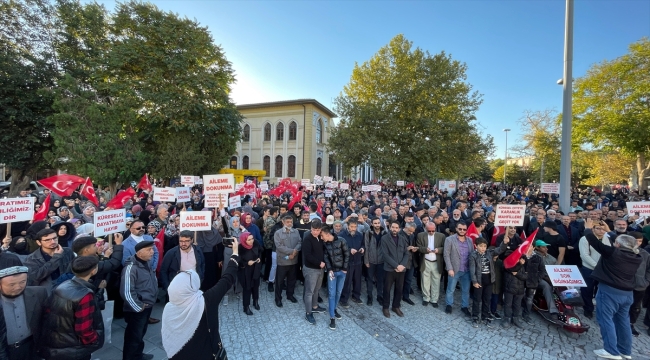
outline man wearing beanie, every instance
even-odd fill
[[[49,300],[49,304],[43,320],[43,338],[41,342],[41,356],[47,359],[91,359],[91,354],[102,347],[104,343],[104,327],[101,312],[96,300],[95,288],[88,280],[97,273],[97,267],[99,260],[96,256],[80,256],[73,260],[71,266],[74,277],[64,282],[55,289]]]
[[[154,241],[143,240],[135,245],[135,254],[126,259],[121,278],[120,294],[124,301],[124,318],[127,324],[124,335],[123,360],[149,360],[154,358],[152,354],[143,354],[144,344],[143,338],[146,333],[152,308],[156,301],[157,295],[157,281],[155,272],[147,263],[154,257]]]

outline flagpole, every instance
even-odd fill
[[[109,242],[109,246],[111,246],[112,248],[113,242],[113,234],[109,234],[108,238]]]

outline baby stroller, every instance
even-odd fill
[[[582,322],[575,311],[575,307],[585,305],[579,291],[575,289],[568,289],[565,287],[553,287],[553,298],[559,312],[557,320],[550,316],[548,306],[541,290],[537,291],[533,299],[533,309],[537,311],[545,320],[550,322],[557,326],[562,327],[566,330],[573,333],[579,334],[587,332],[590,327]]]

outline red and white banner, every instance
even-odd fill
[[[553,286],[565,286],[588,287],[584,280],[577,266],[573,265],[545,265],[546,270],[549,277]]]
[[[403,186],[405,185],[405,181],[396,181],[396,185],[399,186]]]
[[[213,194],[226,194],[230,193],[235,192],[235,182],[233,174],[220,174],[216,175],[203,175],[204,195]]]
[[[444,180],[440,180],[439,182],[439,186],[438,187],[440,191],[445,191],[452,192],[456,191],[457,187],[456,186],[456,181],[454,180],[448,181]]]
[[[120,232],[126,231],[126,226],[125,209],[120,209],[118,210],[113,210],[98,212],[94,212],[94,228],[95,226],[94,235],[97,237],[115,233]]]
[[[212,211],[181,211],[180,214],[180,230],[201,231],[211,230],[212,224]]]
[[[154,187],[154,194],[153,199],[154,201],[165,202],[175,202],[176,195],[176,191],[175,188],[170,187],[166,187],[162,188]]]
[[[191,201],[191,188],[189,187],[177,187],[176,190],[176,201],[179,202],[187,202]]]
[[[34,205],[35,197],[27,197],[25,198],[18,198],[0,199],[0,223],[9,223],[25,221],[31,221],[34,216]]]
[[[495,226],[523,226],[525,216],[526,205],[510,205],[498,204],[496,211]]]
[[[195,178],[195,176],[187,175],[181,175],[181,184],[184,185],[193,186],[195,183],[196,176]]]
[[[325,193],[325,197],[329,198],[332,197],[333,191],[334,190],[328,189],[327,189],[323,192]]]
[[[558,183],[542,183],[540,189],[541,193],[554,194],[559,194],[560,192],[560,184]]]
[[[636,215],[636,213],[638,213],[640,217],[649,216],[650,216],[650,202],[627,202],[626,205],[628,210],[628,214],[629,216]]]

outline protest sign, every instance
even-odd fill
[[[366,185],[362,185],[362,191],[365,192],[369,191],[368,186]]]
[[[439,190],[444,191],[452,192],[456,191],[456,181],[454,180],[449,181],[445,180],[440,180],[439,183],[439,187],[438,185]]]
[[[181,178],[181,184],[191,186],[195,184],[195,181],[196,177],[194,176],[182,175]]]
[[[558,183],[542,183],[540,189],[541,193],[554,194],[559,194],[560,192],[560,184]]]
[[[321,180],[315,180],[314,184],[318,186],[322,186],[323,185],[323,181]]]
[[[229,209],[235,209],[241,207],[241,196],[237,195],[233,196],[231,196],[228,201],[229,207]]]
[[[397,181],[396,184],[398,186],[403,186],[405,185],[405,181]]]
[[[243,183],[239,183],[235,185],[235,192],[239,191],[243,186],[244,188],[244,184]]]
[[[324,179],[322,177],[318,175],[314,175],[314,182],[321,181]]]
[[[373,191],[377,192],[381,191],[381,185],[371,185],[371,191]]]
[[[340,183],[339,186],[340,189],[343,190],[348,190],[349,188],[349,184],[347,183]]]
[[[329,189],[331,188],[335,188],[336,187],[332,184],[334,183],[328,182],[330,183],[325,184],[325,187]]]
[[[498,204],[496,211],[495,226],[523,226],[525,216],[526,205],[510,205]]]
[[[175,202],[176,196],[176,192],[175,188],[171,187],[164,187],[162,188],[154,187],[154,194],[153,199],[154,201],[167,202]]]
[[[228,201],[228,194],[224,193],[220,194],[206,194],[205,197],[204,202],[204,206],[207,208],[222,208],[227,205]]]
[[[324,182],[330,182],[332,181],[332,177],[328,176],[324,176],[323,179]]]
[[[333,181],[328,184],[331,184],[331,187],[335,189],[338,188],[339,184],[339,182],[337,181]]]
[[[587,287],[587,285],[584,280],[577,266],[573,265],[546,265],[545,267],[553,286],[564,286]]]
[[[212,226],[212,211],[180,211],[180,230],[201,231],[211,230]]]
[[[261,191],[268,191],[269,188],[267,183],[261,183],[259,187]]]
[[[98,212],[94,212],[94,236],[98,237],[114,233],[126,231],[126,226],[125,209],[117,209],[119,210],[114,210]]]
[[[33,220],[34,214],[34,197],[28,197],[24,198],[18,198],[0,199],[0,223],[8,223],[25,221],[29,221]]]
[[[636,213],[638,213],[640,217],[650,216],[650,202],[627,202],[626,205],[628,210],[628,214],[629,216],[636,215]]]
[[[301,181],[301,185],[305,187],[311,186],[310,185],[310,179],[302,179]]]
[[[189,187],[177,187],[176,190],[176,201],[179,202],[187,202],[191,200],[191,188]]]
[[[334,191],[330,189],[326,189],[324,193],[325,193],[325,197],[329,198],[332,197],[333,192]]]
[[[235,192],[235,182],[233,174],[220,174],[216,175],[203,175],[204,189],[204,194],[226,194],[230,193]]]

